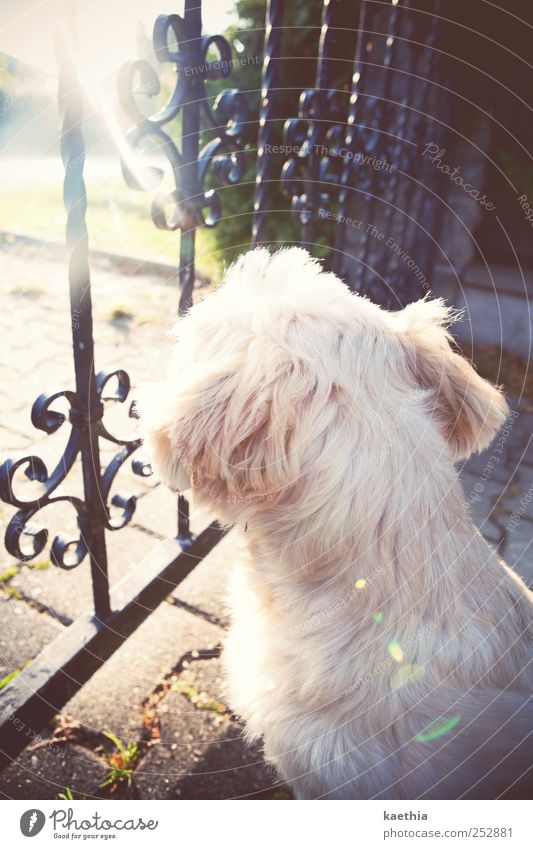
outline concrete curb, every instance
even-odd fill
[[[112,268],[123,274],[136,275],[152,275],[162,277],[169,283],[178,283],[178,265],[156,261],[145,257],[139,257],[94,249],[89,250],[90,259],[94,266],[107,269]],[[53,240],[42,239],[24,234],[5,231],[0,230],[0,249],[7,250],[25,246],[31,246],[37,248],[47,255],[50,259],[61,262],[67,262],[67,251],[64,243]],[[196,278],[201,286],[210,283],[210,279],[196,273]]]

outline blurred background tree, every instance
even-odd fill
[[[533,246],[529,225],[507,182],[507,176],[530,200],[533,193],[533,166],[523,147],[530,151],[533,124],[526,122],[517,95],[529,104],[531,88],[531,70],[518,62],[516,54],[526,56],[531,32],[517,19],[482,0],[456,1],[449,15],[461,23],[453,28],[445,52],[463,59],[463,65],[450,57],[450,62],[459,72],[460,94],[469,98],[465,105],[468,119],[478,113],[471,105],[485,109],[490,140],[487,150],[485,189],[518,239],[520,256],[533,268]],[[62,241],[64,232],[55,77],[14,56],[0,53],[0,178],[6,190],[0,200],[0,231],[21,233]],[[214,14],[213,3],[203,0],[204,29],[208,34],[231,22],[225,33],[232,47],[234,64],[227,78],[206,84],[211,104],[224,87],[243,90],[250,106],[250,141],[245,156],[246,170],[240,185],[220,188],[223,217],[216,229],[199,231],[197,266],[200,272],[218,278],[223,267],[250,244],[255,178],[257,126],[265,28],[266,0],[238,0],[223,22]],[[155,230],[149,219],[150,197],[126,188],[120,172],[118,150],[101,116],[87,103],[85,128],[92,247],[119,253],[137,254],[175,264],[180,235]],[[282,145],[284,121],[297,115],[299,96],[304,89],[314,87],[322,8],[322,0],[286,0],[282,42],[281,87],[277,92],[272,144]],[[278,181],[286,156],[274,153],[267,240],[285,244],[298,240],[298,229]],[[156,67],[163,85],[157,103],[147,102],[147,113],[154,112],[174,86],[174,70],[171,64],[158,64],[151,43],[152,11],[139,23],[127,58],[145,58]],[[349,91],[355,41],[349,27],[356,26],[360,2],[345,5],[352,17],[336,35],[333,88]],[[486,215],[475,236],[488,259],[501,264],[514,262],[510,247],[498,235],[496,217]],[[129,123],[118,102],[115,66],[103,79],[105,95],[124,132]],[[525,18],[524,0],[509,0],[505,9]],[[165,129],[179,142],[180,116]],[[468,140],[471,133],[460,116],[458,128]],[[476,66],[498,79],[502,85],[492,85]],[[216,179],[210,176],[208,188],[215,187]],[[322,227],[316,236],[327,240]],[[24,168],[12,162],[24,158]],[[328,248],[317,246],[317,253],[324,253]],[[203,143],[213,136],[206,130]]]

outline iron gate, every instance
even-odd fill
[[[377,218],[430,274],[436,247],[435,232],[438,204],[432,177],[415,158],[412,135],[422,137],[430,121],[431,86],[437,77],[442,20],[436,15],[446,4],[435,2],[433,14],[412,10],[410,1],[361,1],[359,24],[353,28],[353,67],[351,91],[335,91],[335,43],[354,10],[353,0],[324,0],[315,87],[301,93],[298,115],[285,121],[284,142],[291,151],[280,174],[270,150],[280,118],[275,95],[287,83],[283,74],[283,0],[268,0],[259,120],[250,118],[244,94],[234,88],[222,91],[210,109],[205,88],[206,80],[228,76],[232,49],[223,37],[202,35],[201,2],[185,0],[184,14],[159,16],[154,25],[153,42],[157,60],[176,66],[176,86],[166,106],[152,118],[144,118],[136,105],[134,81],[157,88],[157,72],[143,59],[126,64],[119,74],[120,100],[133,125],[127,139],[132,150],[149,140],[157,145],[170,164],[175,183],[173,191],[154,193],[151,217],[158,228],[180,231],[179,312],[184,313],[192,302],[195,273],[195,230],[215,225],[222,214],[217,191],[204,188],[209,171],[227,185],[240,181],[243,169],[243,150],[257,148],[252,244],[266,243],[271,182],[281,180],[300,228],[300,242],[312,251],[319,245],[330,247],[329,265],[354,288],[391,307],[420,296],[420,287],[411,269],[376,249],[368,232],[350,245],[350,232],[344,224],[353,209],[363,209],[367,223]],[[105,533],[117,531],[131,520],[136,500],[110,494],[116,474],[131,456],[134,473],[147,476],[152,470],[135,455],[140,440],[124,441],[107,430],[103,416],[106,402],[127,402],[131,381],[123,369],[95,374],[84,168],[83,105],[72,43],[65,37],[58,40],[59,101],[71,303],[75,389],[38,397],[31,410],[32,425],[50,435],[62,426],[71,430],[65,452],[51,473],[37,455],[6,462],[0,472],[0,498],[18,509],[6,530],[6,550],[20,561],[32,560],[48,545],[48,531],[35,526],[34,518],[42,508],[56,501],[68,501],[77,512],[78,540],[53,539],[49,557],[59,569],[74,569],[86,557],[90,558],[94,607],[41,652],[4,690],[0,716],[0,764],[5,767],[55,714],[223,537],[224,531],[214,522],[195,538],[189,530],[189,505],[182,495],[177,500],[177,536],[160,544],[135,573],[109,587]],[[83,471],[84,499],[54,494],[79,459]],[[42,485],[43,496],[29,502],[17,497],[15,475],[20,472]],[[399,167],[386,177],[375,168],[363,168],[364,158],[394,160]],[[114,442],[118,451],[105,469],[100,469],[100,440]],[[178,148],[166,128],[181,114],[181,142]],[[213,137],[200,149],[200,115],[213,129]],[[133,189],[141,188],[127,161],[123,162],[124,178]],[[68,417],[54,409],[59,397],[69,402]],[[221,61],[209,62],[208,51],[216,48]],[[445,109],[439,123],[443,129],[447,122]]]

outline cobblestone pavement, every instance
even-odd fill
[[[69,703],[53,725],[32,742],[18,760],[0,775],[0,795],[9,798],[57,798],[68,786],[75,797],[206,798],[291,798],[263,761],[260,750],[245,745],[241,727],[226,704],[219,654],[227,619],[224,603],[226,577],[232,556],[232,537],[230,533]],[[32,428],[29,412],[32,401],[42,392],[73,386],[69,310],[64,266],[32,249],[2,252],[1,335],[0,364],[4,403],[0,416],[0,447],[3,459],[32,451],[51,465],[62,453],[66,439],[61,427],[52,437]],[[462,471],[466,497],[481,530],[530,585],[533,581],[533,405],[526,400],[514,401],[514,415],[489,451],[468,461]],[[2,547],[0,554],[0,686],[92,604],[88,563],[59,574],[44,552],[34,563],[15,563]],[[177,289],[158,276],[122,276],[100,264],[93,272],[93,291],[96,370],[118,363],[138,383],[156,377],[166,359],[170,343],[169,318],[176,310]],[[107,536],[112,583],[130,570],[164,538],[174,534],[175,501],[155,480],[139,478],[123,467],[114,489],[138,496],[138,505],[131,526]],[[102,786],[109,773],[114,744],[104,734],[108,731],[137,746],[130,759],[133,780]],[[52,534],[74,529],[74,517],[66,506],[43,509],[41,516]],[[127,436],[133,424],[123,404],[105,414],[115,431]],[[73,470],[67,482],[69,492],[82,495],[79,470]],[[13,510],[0,502],[0,522],[5,525]],[[202,517],[193,517],[198,530]]]

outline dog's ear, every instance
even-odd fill
[[[191,487],[199,499],[222,505],[277,503],[299,479],[302,444],[297,443],[297,416],[303,412],[306,396],[313,393],[313,380],[295,363],[281,361],[276,365],[274,356],[265,358],[269,370],[262,371],[260,363],[242,368],[214,368],[211,374],[203,370],[181,384],[177,394],[172,397],[172,389],[168,384],[162,393],[165,397],[165,411],[149,424],[147,437],[156,470],[171,488],[182,490]]]
[[[170,402],[170,394],[165,384],[159,385],[152,384],[143,386],[137,390],[138,394],[137,405],[140,412],[141,423],[140,428],[143,441],[148,449],[149,457],[152,467],[163,483],[175,492],[183,492],[191,488],[190,471],[180,460],[173,435],[173,422],[176,414]]]
[[[473,452],[484,450],[490,443],[508,415],[509,410],[501,390],[479,376],[470,363],[452,348],[453,340],[447,328],[459,316],[440,299],[430,300],[424,299],[409,305],[395,316],[396,326],[400,331],[405,360],[410,376],[415,379],[419,386],[432,391],[432,413],[438,421],[450,448],[454,462],[466,458]]]

